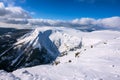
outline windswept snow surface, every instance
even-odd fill
[[[33,48],[37,48],[41,49],[42,45],[50,51],[57,52],[51,47],[55,47],[51,44],[52,45],[47,45],[47,44],[52,42],[56,45],[55,49],[57,47],[61,55],[65,53],[65,55],[59,56],[59,54],[57,58],[54,62],[54,64],[40,65],[33,67],[19,69],[11,73],[8,73],[4,71],[0,71],[0,80],[46,80],[120,80],[120,36],[120,32],[118,31],[111,31],[107,30],[88,32],[81,32],[81,31],[69,28],[59,27],[60,28],[52,27],[40,27],[42,28],[37,28],[32,32],[29,35],[29,33],[20,38],[16,44],[23,43],[28,43],[26,42],[32,43],[35,38],[40,35],[45,33],[47,30],[47,34],[46,35],[39,38],[36,42],[34,40]],[[50,38],[45,39],[47,35]],[[41,44],[38,45],[38,40]]]

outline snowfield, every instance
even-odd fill
[[[29,33],[18,39],[18,42],[14,44],[16,45],[22,43],[26,44],[29,43],[29,45],[32,44],[32,47],[41,49],[43,47],[47,50],[50,55],[55,58],[55,61],[52,63],[43,65],[39,65],[31,67],[24,68],[18,69],[12,72],[9,72],[9,73],[3,70],[0,70],[0,80],[120,80],[120,33],[119,31],[105,30],[89,32],[82,32],[82,31],[70,28],[60,27],[39,27],[41,28],[36,28],[35,30],[30,33]],[[14,65],[14,63],[17,59],[16,58],[13,62]],[[46,32],[47,34],[44,33]],[[17,46],[20,47],[22,46]],[[58,47],[58,52],[57,50]]]

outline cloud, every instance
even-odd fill
[[[31,18],[31,17],[28,12],[21,8],[22,7],[17,7],[11,6],[5,7],[3,3],[1,1],[0,3],[0,18]]]
[[[14,6],[15,5],[15,1],[17,0],[0,0],[2,2],[8,6]]]
[[[96,23],[105,27],[110,28],[120,28],[120,17],[112,17],[110,18],[106,18],[97,20],[97,22]]]
[[[77,24],[86,25],[95,24],[95,22],[96,20],[92,18],[83,18],[79,19],[74,19],[72,22],[72,23]]]
[[[75,24],[88,25],[88,26],[91,25],[95,26],[99,27],[97,26],[104,28],[117,28],[115,29],[119,28],[120,30],[120,17],[116,16],[116,17],[105,18],[101,19],[87,18],[76,19],[71,22]]]
[[[5,13],[5,7],[3,3],[0,3],[0,16],[3,16]]]
[[[116,17],[105,18],[101,19],[87,18],[73,19],[75,20],[69,21],[63,21],[57,20],[43,19],[28,19],[28,23],[29,25],[44,26],[53,26],[58,27],[62,26],[75,28],[80,29],[92,30],[90,31],[94,30],[107,29],[117,29],[115,30],[119,29],[120,31],[120,17],[116,16]]]
[[[22,19],[12,18],[8,18],[0,19],[0,21],[8,24],[20,24],[24,25],[23,24],[27,26],[29,25],[30,26],[34,26],[32,27],[37,26],[39,27],[44,26],[59,27],[63,26],[66,27],[70,27],[78,29],[85,31],[91,31],[96,30],[109,29],[120,30],[120,17],[112,17],[108,18],[99,19],[89,18],[85,18],[75,19],[71,21],[54,20],[46,19],[24,19],[20,18]]]
[[[2,22],[10,24],[28,24],[28,20],[26,19],[19,19],[15,18],[17,19],[13,18],[4,18],[0,20]]]
[[[25,0],[0,0],[1,3],[2,1],[5,5],[10,6],[15,6],[17,2],[18,3],[25,3],[27,1]]]
[[[119,16],[107,18],[99,19],[89,18],[85,18],[75,19],[71,21],[54,20],[48,19],[32,19],[30,15],[30,14],[33,15],[36,13],[32,12],[31,13],[26,11],[22,8],[21,7],[9,6],[6,7],[1,1],[0,3],[0,22],[2,22],[8,24],[17,24],[21,25],[21,24],[33,26],[50,26],[61,27],[59,26],[70,27],[75,28],[83,30],[88,30],[92,31],[93,30],[108,29],[119,29],[120,31],[120,18]]]

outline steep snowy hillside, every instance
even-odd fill
[[[118,31],[108,31],[108,30],[88,32],[81,32],[81,31],[69,28],[59,27],[60,28],[52,27],[40,27],[42,28],[37,28],[31,32],[18,39],[16,43],[15,43],[10,51],[11,52],[15,52],[9,55],[8,56],[8,60],[12,61],[11,62],[8,67],[4,68],[8,70],[11,69],[13,70],[17,69],[19,70],[17,70],[12,72],[13,73],[8,73],[2,70],[0,72],[0,79],[7,80],[7,79],[12,80],[120,80],[120,62],[119,64],[120,58],[120,32]],[[1,56],[3,60],[6,60],[6,57],[3,55]],[[31,67],[27,68],[29,67],[27,66],[33,66]],[[17,68],[22,68],[20,69]]]
[[[62,56],[64,55],[70,50],[80,49],[81,47],[82,46],[80,37],[75,36],[68,33],[63,30],[67,28],[63,28],[59,29],[57,28],[53,28],[46,27],[42,28],[37,28],[32,31],[31,32],[26,34],[17,40],[17,41],[13,46],[6,50],[1,54],[0,55],[1,60],[0,65],[2,65],[1,68],[7,71],[11,71],[10,72],[19,68],[25,67],[36,66],[34,65],[48,64],[53,62],[58,56]]]

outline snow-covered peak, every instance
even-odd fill
[[[8,53],[6,52],[10,52],[12,54],[7,57],[9,57],[8,60],[10,61],[7,67],[4,68],[8,71],[12,69],[13,70],[22,67],[33,66],[37,65],[44,64],[52,63],[57,57],[65,55],[67,52],[77,50],[75,49],[80,49],[82,45],[82,38],[79,36],[78,38],[78,31],[70,28],[59,27],[39,27],[41,28],[36,28],[32,31],[26,34],[17,40],[17,42],[9,49],[2,53],[4,54],[1,55]],[[6,58],[2,60],[6,60]]]
[[[80,35],[78,38],[78,33],[76,29],[76,31],[73,29],[66,28],[60,27],[62,28],[50,27],[39,27],[41,28],[37,28],[35,29],[31,32],[25,35],[19,39],[18,40],[16,44],[15,42],[15,45],[22,44],[20,43],[25,44],[29,43],[29,45],[33,43],[32,47],[34,48],[38,48],[39,46],[39,50],[41,46],[39,45],[42,45],[38,43],[40,42],[38,41],[43,41],[43,38],[44,37],[47,35],[49,34],[48,38],[50,38],[50,39],[55,45],[59,50],[61,52],[68,51],[68,50],[73,48],[79,46],[80,43],[81,45],[81,39]],[[42,37],[39,36],[41,33],[45,35],[43,35],[43,37]],[[46,43],[49,41],[44,42]],[[39,39],[40,37],[40,40]]]

